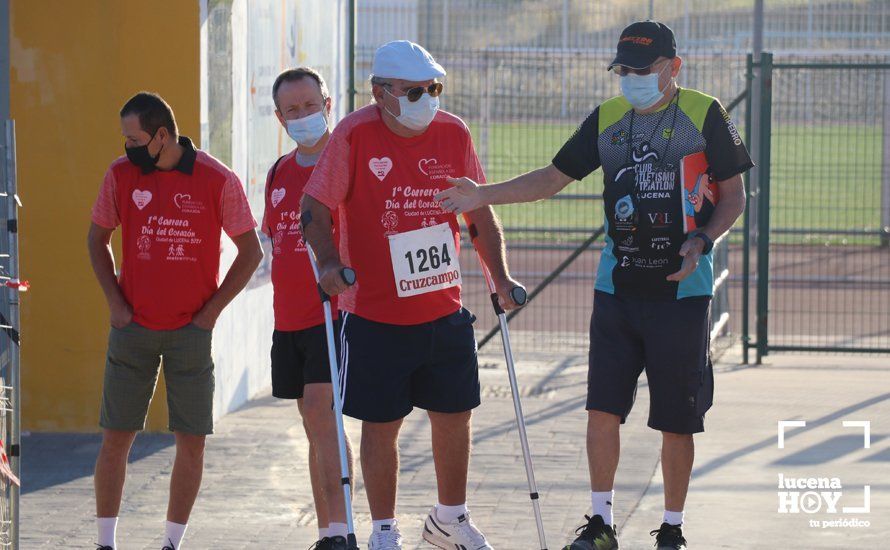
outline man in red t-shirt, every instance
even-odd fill
[[[100,418],[104,436],[95,471],[98,542],[99,550],[115,550],[115,534],[130,448],[137,432],[143,428],[162,356],[169,408],[169,429],[175,433],[176,455],[171,480],[163,549],[178,550],[200,486],[206,435],[212,433],[214,380],[211,347],[212,328],[223,309],[243,289],[263,256],[244,190],[235,173],[205,152],[196,150],[189,137],[179,136],[173,112],[165,101],[156,94],[141,92],[130,99],[119,112],[126,153],[110,165],[92,212],[88,241],[91,263],[109,305],[111,322]],[[218,283],[222,230],[235,242],[238,253],[223,282]],[[115,264],[109,241],[116,227],[121,226],[123,256],[119,278],[115,276]]]
[[[363,421],[361,453],[363,475],[374,525],[369,550],[401,549],[401,538],[395,518],[399,428],[414,406],[427,410],[431,422],[433,455],[438,482],[438,502],[428,514],[422,537],[439,548],[491,549],[481,532],[470,521],[465,499],[470,449],[470,411],[481,403],[472,313],[462,307],[460,297],[461,271],[458,263],[460,230],[456,216],[443,210],[433,195],[447,187],[446,178],[460,176],[485,178],[466,125],[458,118],[437,108],[445,70],[421,47],[408,41],[394,41],[377,49],[373,65],[372,90],[376,102],[349,115],[335,129],[304,192],[302,220],[305,234],[318,257],[322,288],[331,295],[341,294],[339,304],[344,312],[341,331],[341,373],[344,413]],[[499,222],[489,207],[467,214],[467,222],[478,230],[477,248],[492,273],[503,308],[517,307],[508,294],[517,283],[509,277]],[[347,289],[339,274],[344,264],[356,269],[357,283]],[[331,230],[331,211],[339,211],[339,252]]]
[[[296,148],[276,161],[267,178],[264,215],[261,230],[272,239],[272,281],[274,292],[273,306],[275,321],[271,351],[273,396],[285,399],[296,399],[309,443],[309,469],[319,528],[318,550],[347,550],[347,529],[339,463],[339,452],[335,420],[331,406],[332,394],[323,311],[300,226],[300,202],[304,188],[330,136],[328,125],[332,103],[326,84],[320,74],[311,68],[302,67],[284,71],[277,78],[271,89],[278,119],[289,135],[297,144]],[[336,316],[336,299],[331,305]]]

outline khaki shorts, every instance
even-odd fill
[[[214,367],[211,354],[212,332],[190,324],[175,330],[151,330],[133,322],[121,329],[111,327],[110,331],[99,426],[108,429],[130,431],[144,430],[148,408],[157,382],[160,364],[163,364],[167,393],[170,431],[207,435],[213,432]]]

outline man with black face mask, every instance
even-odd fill
[[[450,180],[455,187],[435,196],[449,212],[468,212],[485,205],[537,201],[551,196],[575,180],[581,180],[601,166],[603,170],[606,241],[597,273],[592,320],[587,399],[588,421],[587,442],[593,512],[566,550],[615,550],[619,547],[613,519],[614,481],[619,459],[619,429],[633,406],[639,374],[646,369],[650,396],[649,426],[663,433],[662,464],[665,492],[665,507],[662,525],[652,532],[659,550],[681,550],[687,548],[681,527],[694,456],[693,434],[704,431],[704,415],[712,403],[713,377],[709,355],[709,306],[714,284],[711,251],[714,242],[730,229],[744,209],[745,197],[741,174],[754,166],[733,122],[718,100],[698,91],[679,87],[676,80],[682,65],[671,28],[652,20],[628,25],[619,38],[616,57],[609,67],[618,75],[621,94],[598,105],[553,159],[552,164],[502,183],[481,186],[465,178]],[[684,157],[703,153],[719,194],[698,186],[687,193],[679,171]],[[712,201],[719,199],[708,216],[699,216],[704,196]],[[691,212],[698,229],[689,232],[683,221]]]
[[[201,483],[205,437],[213,428],[214,365],[211,356],[211,336],[215,322],[226,305],[243,289],[263,256],[243,187],[232,171],[203,151],[196,150],[189,137],[179,136],[171,107],[159,95],[143,92],[130,99],[120,111],[126,154],[111,164],[92,212],[88,241],[91,263],[109,306],[111,323],[100,417],[104,437],[94,472],[99,550],[116,550],[115,534],[130,448],[138,431],[144,428],[147,411],[157,380],[161,355],[167,388],[170,430],[175,433],[176,455],[172,473],[163,549],[178,550]],[[220,239],[223,229],[237,247],[237,255],[224,280],[219,284]],[[123,256],[119,279],[116,275],[110,240],[117,226],[121,226]]]

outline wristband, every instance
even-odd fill
[[[708,254],[712,251],[714,244],[713,240],[709,236],[700,230],[699,232],[695,232],[692,236],[694,238],[699,238],[703,240],[705,244],[703,249],[702,254]]]

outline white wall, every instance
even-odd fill
[[[231,21],[232,85],[232,167],[242,180],[255,217],[259,223],[262,217],[263,191],[267,171],[277,158],[291,149],[293,144],[275,118],[271,90],[275,77],[284,69],[304,65],[317,68],[326,80],[334,100],[334,117],[337,121],[345,114],[348,58],[346,48],[348,0],[327,0],[323,2],[303,2],[292,0],[235,0],[232,7]],[[216,371],[215,417],[219,417],[236,409],[271,384],[269,354],[273,327],[272,290],[269,280],[269,254],[250,283],[221,316],[214,332],[214,359]],[[207,49],[212,46],[206,31],[207,0],[202,1],[202,144],[207,142],[212,121],[207,120]],[[221,267],[223,275],[235,256],[234,245],[224,237]]]

